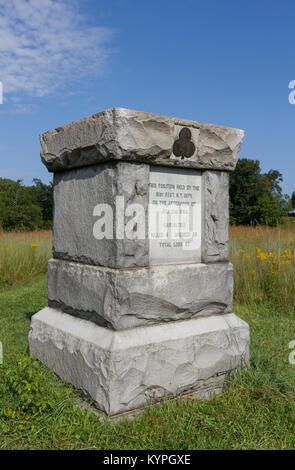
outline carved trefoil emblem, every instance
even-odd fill
[[[173,152],[171,156],[172,158],[177,159],[183,160],[190,159],[195,159],[197,152],[197,146],[199,134],[199,129],[179,126],[180,125],[175,125],[174,137]]]

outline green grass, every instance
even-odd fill
[[[290,311],[272,309],[268,307],[235,305],[235,312],[251,325],[251,368],[232,378],[222,396],[206,401],[183,399],[173,400],[148,408],[134,420],[125,419],[120,423],[108,420],[100,421],[89,407],[85,410],[80,407],[81,399],[79,392],[66,385],[47,369],[38,363],[35,375],[38,386],[36,398],[52,403],[52,408],[37,412],[21,412],[18,399],[5,377],[6,372],[17,371],[19,367],[18,363],[28,356],[28,344],[27,339],[31,315],[47,304],[46,279],[43,275],[23,285],[5,288],[0,293],[0,339],[3,343],[4,363],[0,370],[0,449],[184,449],[295,449],[295,367],[288,362],[288,343],[295,338],[294,314]],[[7,416],[7,409],[17,410],[16,416]]]

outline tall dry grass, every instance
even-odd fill
[[[274,228],[262,227],[254,228],[241,226],[239,227],[230,227],[230,261],[234,264],[235,280],[234,300],[246,304],[262,302],[295,309],[295,228]],[[11,285],[29,280],[40,274],[46,274],[48,260],[51,256],[51,241],[52,235],[51,231],[41,231],[39,232],[17,233],[0,233],[0,287]]]
[[[52,232],[48,231],[20,232],[2,232],[0,234],[0,287],[2,287],[18,283],[22,283],[35,277],[36,276],[47,272],[47,264],[48,260],[51,256],[52,248],[51,244]]]
[[[249,227],[241,226],[239,227],[230,227],[230,261],[234,264],[235,280],[235,285],[234,296],[236,301],[248,304],[260,302],[271,303],[278,306],[290,308],[295,308],[295,229],[291,228]]]

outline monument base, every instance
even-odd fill
[[[29,336],[30,353],[32,357],[38,359],[52,370],[62,379],[74,385],[95,401],[97,407],[109,415],[115,415],[141,407],[148,403],[157,401],[165,396],[174,396],[191,393],[195,396],[206,397],[210,392],[221,388],[226,377],[240,366],[245,367],[249,361],[249,326],[233,313],[214,315],[187,320],[114,331],[75,317],[56,309],[47,307],[33,316]]]

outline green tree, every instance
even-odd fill
[[[33,181],[34,185],[31,186],[32,194],[34,202],[37,206],[41,207],[42,211],[43,227],[46,228],[51,228],[53,219],[53,183],[51,182],[47,185],[43,183],[40,179],[35,178]]]
[[[240,224],[245,225],[253,223],[255,218],[254,209],[257,203],[259,196],[262,192],[261,183],[261,172],[259,162],[258,160],[251,160],[243,158],[245,159],[239,159],[235,171],[230,176],[230,220],[232,224]]]
[[[280,222],[283,216],[287,214],[290,209],[290,198],[282,193],[281,183],[283,179],[281,173],[277,170],[272,170],[262,175],[260,165],[258,160],[244,159],[239,160],[235,170],[230,177],[230,222],[233,224],[254,225],[258,224],[275,225]]]
[[[42,209],[35,202],[30,188],[23,186],[23,185],[21,180],[13,181],[8,179],[0,178],[0,220],[4,230],[30,230],[40,228],[42,225]]]

